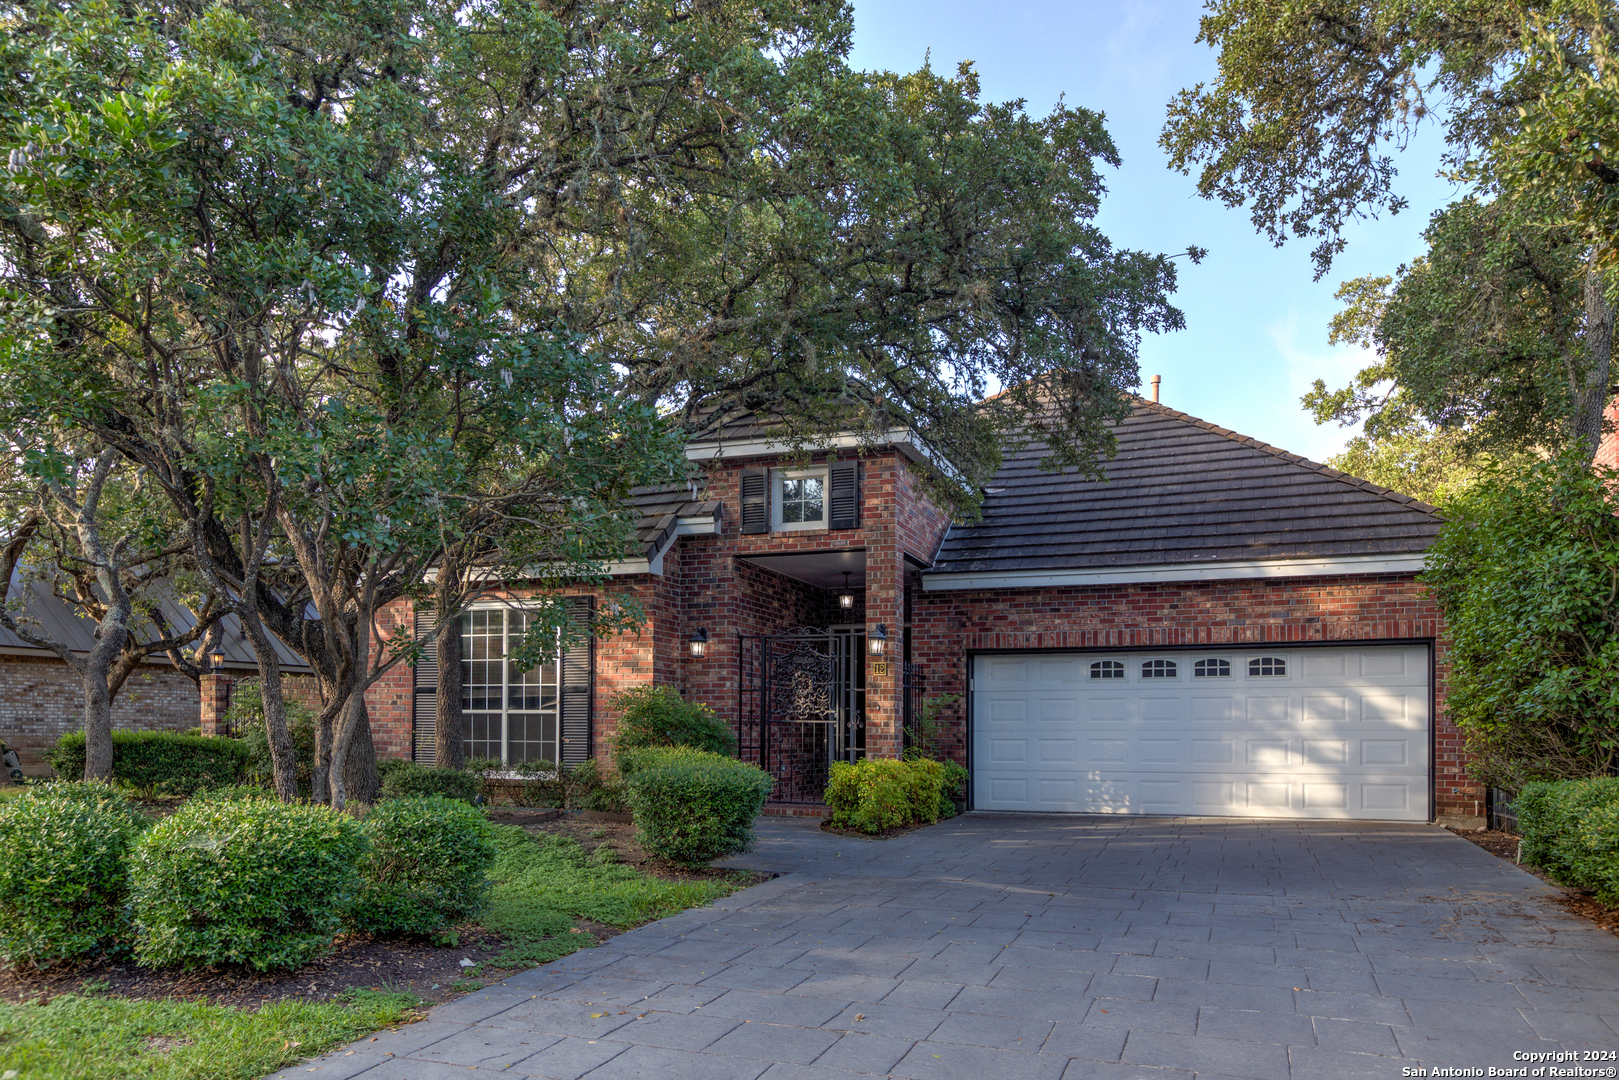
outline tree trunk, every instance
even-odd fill
[[[1602,442],[1606,409],[1610,398],[1612,349],[1615,324],[1614,308],[1606,301],[1603,273],[1596,269],[1594,265],[1588,269],[1584,286],[1585,320],[1585,339],[1588,365],[1584,383],[1580,389],[1574,422],[1574,435],[1587,460],[1593,460]]]
[[[343,778],[347,801],[370,804],[375,802],[380,788],[380,781],[373,737],[369,722],[368,710],[362,693],[359,697],[358,719],[346,757]]]
[[[465,766],[463,709],[462,642],[459,617],[445,618],[443,613],[455,610],[452,584],[445,584],[451,568],[445,565],[441,568],[439,593],[437,599],[439,615],[435,644],[438,662],[438,682],[436,696],[435,756],[437,766],[458,769]]]
[[[283,678],[279,658],[258,614],[249,606],[243,620],[253,647],[258,666],[267,739],[272,760],[273,782],[277,796],[284,802],[296,802],[300,795],[297,779],[296,748],[286,717]]]
[[[112,743],[111,700],[107,678],[109,658],[103,656],[97,663],[94,653],[100,651],[98,647],[87,660],[81,674],[81,683],[83,694],[83,728],[86,741],[83,780],[109,782],[113,780],[113,747]]]

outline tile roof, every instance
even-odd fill
[[[1043,472],[1039,466],[1049,449],[1037,443],[1008,458],[987,490],[980,522],[952,527],[931,569],[936,573],[1107,568],[1265,559],[1420,553],[1431,543],[1441,526],[1436,510],[1427,504],[1166,407],[1139,400],[1132,414],[1117,426],[1118,455],[1102,464],[1106,482],[1089,481],[1071,472]]]

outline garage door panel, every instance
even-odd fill
[[[974,805],[983,809],[1085,812],[1426,820],[1428,805],[1428,703],[1426,651],[1420,647],[1354,647],[1320,652],[1302,649],[1200,655],[1194,652],[1063,656],[1003,663],[980,657],[974,667]],[[1123,678],[1091,679],[1096,663]],[[1388,684],[1366,676],[1367,672],[1387,672]],[[1174,677],[1142,677],[1143,671],[1169,673]]]

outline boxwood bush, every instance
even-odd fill
[[[172,816],[149,829],[134,847],[131,876],[138,962],[148,966],[242,964],[258,970],[299,967],[329,947],[359,886],[358,864],[367,847],[360,823],[351,817],[321,806],[285,804],[273,800],[207,797],[189,801]]]
[[[56,783],[36,787],[0,805],[0,963],[15,967],[42,966],[86,957],[104,949],[121,947],[127,942],[129,927],[126,902],[129,890],[128,859],[130,849],[149,822],[117,789],[99,783]]]
[[[940,818],[945,769],[941,763],[927,759],[899,760],[869,758],[856,763],[838,762],[832,764],[824,800],[832,811],[832,824],[869,833],[877,833],[902,826],[935,822]]]
[[[361,886],[344,920],[355,931],[378,935],[398,934],[424,936],[479,913],[487,902],[490,885],[487,874],[496,854],[492,830],[481,811],[464,802],[437,796],[391,799],[375,806],[362,824],[370,847],[360,864]]]
[[[650,747],[688,747],[728,756],[736,752],[736,740],[727,724],[704,704],[686,701],[675,688],[648,684],[635,687],[618,694],[611,704],[620,714],[614,739],[616,753]]]
[[[688,748],[637,751],[620,762],[626,796],[637,827],[639,844],[647,851],[678,864],[696,866],[750,848],[754,838],[753,824],[775,782],[760,769],[724,755]]]
[[[483,778],[475,771],[424,766],[407,759],[386,759],[378,762],[381,778],[380,799],[388,799],[439,796],[471,803],[479,796]]]
[[[113,780],[147,793],[188,795],[204,787],[234,784],[242,779],[248,766],[250,750],[238,740],[162,731],[116,731],[112,733],[113,753]],[[85,737],[82,731],[66,733],[48,756],[57,777],[74,781],[83,775],[85,760]]]
[[[1527,783],[1514,801],[1522,836],[1520,859],[1543,868],[1554,878],[1570,885],[1591,890],[1607,903],[1619,902],[1619,778],[1607,777],[1593,779]]]

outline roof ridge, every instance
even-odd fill
[[[1430,515],[1439,516],[1439,508],[1416,498],[1293,453],[1159,403],[1147,400],[1136,395],[1130,395],[1137,405],[1175,420],[1193,425],[1234,442],[1300,466],[1353,488],[1359,489]]]

